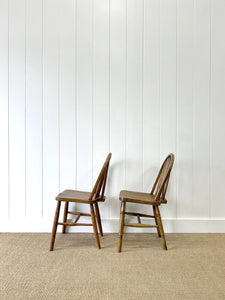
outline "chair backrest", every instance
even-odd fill
[[[104,195],[106,183],[108,171],[109,163],[112,155],[113,154],[109,153],[105,161],[97,179],[90,196],[89,199],[90,200],[94,200],[98,198],[104,198]]]
[[[150,194],[155,196],[155,201],[164,200],[165,200],[165,197],[168,185],[170,175],[174,162],[174,154],[170,153],[166,158],[163,163],[161,167],[155,182],[153,186],[152,190]]]

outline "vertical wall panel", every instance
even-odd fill
[[[142,190],[143,186],[142,170],[142,150],[143,152],[142,143],[142,106],[143,102],[142,95],[142,71],[143,48],[142,50],[143,42],[143,24],[142,20],[143,14],[143,1],[141,1],[133,0],[127,2],[127,102],[126,111],[127,115],[126,132],[126,184],[128,189],[138,190]]]
[[[143,95],[142,91],[143,83],[143,1],[132,0],[127,2],[127,67],[127,79],[126,86],[127,90],[126,107],[126,185],[127,189],[139,191],[143,191],[143,136],[142,132],[143,126]],[[128,204],[128,207],[133,207],[129,209],[134,209],[134,205],[139,210],[138,205]]]
[[[25,19],[26,21],[25,12],[25,1],[10,0],[9,3],[9,158],[10,162],[9,166],[10,194],[9,202],[10,208],[10,216],[13,217],[19,216],[20,218],[25,216],[25,207],[26,203],[25,194],[25,140],[26,136],[25,127],[25,73],[26,70],[25,65]]]
[[[92,186],[92,176],[93,166],[92,162],[93,144],[92,130],[93,112],[93,105],[92,107],[93,99],[93,1],[89,0],[78,0],[77,3],[77,188],[80,190],[89,191]]]
[[[152,0],[150,1],[144,1],[144,26],[143,30],[144,34],[143,65],[143,134],[143,183],[145,192],[150,192],[157,173],[160,161],[159,159],[160,149],[160,103],[159,99],[160,95],[160,84],[159,80],[160,76],[160,26],[160,2],[157,0]]]
[[[0,34],[1,38],[0,49],[0,83],[1,81],[0,90],[0,132],[1,140],[0,161],[1,169],[0,176],[0,180],[1,184],[4,188],[2,190],[2,199],[5,199],[1,203],[1,211],[0,213],[1,219],[8,216],[8,155],[8,1],[6,0],[0,2]]]
[[[194,23],[195,27],[194,36],[194,61],[193,59],[194,69],[193,102],[193,119],[194,123],[193,146],[193,196],[194,194],[192,206],[193,209],[192,214],[193,217],[208,218],[209,214],[210,188],[210,124],[210,53],[210,4],[211,0],[205,0],[197,1],[195,0],[194,12],[195,18]]]
[[[56,0],[1,0],[0,5],[0,82],[0,130],[1,140],[0,155],[2,196],[4,200],[0,214],[1,230],[8,231],[50,231],[55,208],[54,198],[59,191],[68,188],[89,191],[94,183],[107,153],[112,152],[106,195],[107,200],[101,207],[102,217],[107,220],[107,230],[117,230],[113,220],[119,218],[119,190],[125,189],[149,192],[160,165],[168,153],[175,152],[175,163],[167,195],[169,204],[162,206],[162,215],[166,222],[166,231],[222,231],[225,216],[224,187],[225,176],[224,145],[224,113],[225,43],[223,39],[225,22],[225,5],[223,0]],[[83,206],[75,205],[78,210],[83,210]]]
[[[225,108],[225,103],[224,99],[225,91],[225,61],[224,57],[225,49],[225,39],[223,38],[225,25],[225,2],[222,0],[212,1],[212,32],[211,65],[212,69],[211,78],[211,129],[211,180],[211,218],[224,218],[225,206],[224,196],[225,192],[225,155],[224,157],[225,150],[225,146],[224,142],[225,138],[225,126],[224,122]]]
[[[97,178],[105,158],[109,151],[109,75],[109,0],[94,0],[93,15],[93,185]],[[109,218],[109,205],[102,205],[102,218]],[[106,192],[107,194],[107,187]]]
[[[92,185],[92,88],[92,67],[93,57],[92,53],[93,43],[93,36],[92,32],[93,20],[92,1],[88,0],[83,1],[79,0],[77,2],[77,144],[77,185],[80,190],[89,190]]]
[[[55,197],[59,190],[59,90],[58,92],[59,84],[59,30],[58,26],[59,14],[59,1],[48,0],[43,2],[43,213],[45,217],[52,215],[52,217],[55,207]]]
[[[76,1],[72,0],[66,0],[60,7],[60,39],[59,68],[60,72],[59,85],[59,91],[60,103],[59,101],[60,113],[60,190],[69,189],[67,188],[74,189],[76,185],[76,132],[76,90],[75,92],[76,84],[76,67],[75,63],[76,55],[75,43],[76,35],[76,22],[75,18],[76,14]]]
[[[176,15],[177,9],[175,0],[171,1],[163,0],[160,3],[161,7],[160,8],[160,164],[170,152],[176,153],[176,141],[177,135],[176,131],[177,125],[177,103],[176,105],[177,97],[177,87],[176,83],[177,77],[177,65],[176,58],[177,52],[176,27],[177,17]],[[168,192],[168,197],[169,201],[164,213],[163,216],[170,217],[176,217],[176,179],[173,172]]]
[[[125,189],[125,139],[126,117],[126,1],[116,0],[114,1],[110,1],[110,150],[112,153],[112,159],[110,165],[108,181],[110,196],[110,214],[111,218],[118,218],[120,201],[119,203],[118,198],[119,190]]]
[[[26,1],[26,204],[26,213],[28,217],[41,216],[42,214],[42,5],[41,1],[36,0]]]
[[[194,9],[194,5],[193,1],[185,0],[183,1],[178,1],[177,12],[177,100],[177,119],[178,117],[177,126],[177,151],[175,159],[176,159],[177,171],[177,218],[186,218],[191,215],[193,203],[193,62],[193,46],[194,48],[193,39],[194,29],[193,25]]]

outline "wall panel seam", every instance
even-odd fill
[[[178,4],[177,0],[176,1],[176,151],[175,156],[177,161],[178,145]],[[177,214],[178,210],[177,206],[178,190],[178,183],[177,185],[178,180],[177,171],[176,174],[176,195],[175,213],[176,218],[177,218]]]
[[[24,83],[25,95],[24,93],[25,100],[24,98],[25,104],[24,103],[25,112],[24,128],[25,140],[25,154],[24,152],[25,160],[25,187],[24,185],[25,193],[25,217],[27,214],[27,183],[26,185],[27,179],[27,0],[25,0],[25,21],[24,19],[25,25],[25,31],[24,50],[25,48],[24,55],[24,60],[25,64],[24,71]]]
[[[43,65],[44,49],[43,35],[44,27],[44,10],[43,1],[45,0],[42,0],[42,39],[42,50],[41,54],[42,66],[41,65],[42,71],[42,85],[41,98],[42,96],[41,103],[41,159],[42,163],[41,170],[42,177],[41,182],[41,187],[42,191],[41,192],[42,196],[41,203],[41,215],[43,218],[44,214],[44,197],[43,184],[44,186],[43,178],[44,174],[43,159],[44,156],[43,151],[44,153],[43,144],[43,139],[44,131],[43,124],[44,120],[43,115],[44,109],[43,111],[44,103],[43,105],[44,92],[43,88],[44,82],[43,84],[44,76],[44,69]]]
[[[212,216],[211,212],[212,206],[212,0],[208,0],[210,1],[210,65],[209,92],[209,174],[209,199],[209,217],[211,220]]]
[[[60,58],[61,50],[60,43],[61,39],[59,25],[58,23],[56,28],[57,32],[57,47],[58,67],[57,81],[58,87],[57,91],[58,93],[58,192],[60,192],[60,181],[61,159],[61,136],[60,131],[61,125],[60,108],[61,110],[60,99],[61,101],[60,93],[61,89],[60,82],[60,78],[61,64],[60,66],[61,60],[61,56]],[[58,5],[57,13],[59,22],[61,21],[60,2],[60,0],[58,0],[56,3],[57,7]]]
[[[161,0],[159,0],[159,162],[157,163],[160,163],[161,157],[161,137],[162,133],[161,116],[161,45],[162,47],[161,42]]]
[[[109,21],[108,30],[108,52],[109,50],[108,57],[108,93],[109,109],[108,114],[109,122],[109,133],[108,131],[109,136],[108,140],[109,146],[109,153],[110,151],[110,137],[111,119],[110,111],[111,105],[111,93],[110,95],[111,87],[111,81],[110,83],[111,78],[110,69],[111,65],[110,58],[110,52],[111,54],[110,47],[111,47],[110,43],[111,33],[110,35],[111,26],[110,17],[111,13],[110,8],[111,10],[111,0],[108,0],[109,11],[108,16],[108,23]],[[110,188],[109,186],[109,190],[110,192]]]
[[[92,23],[92,27],[91,31],[92,35],[91,61],[91,92],[92,90],[91,97],[91,119],[92,117],[91,124],[92,122],[91,131],[91,139],[92,139],[91,143],[92,147],[91,152],[91,157],[92,163],[91,161],[92,167],[92,185],[93,187],[94,177],[94,163],[93,159],[94,155],[93,156],[94,142],[94,111],[93,107],[94,99],[93,95],[94,89],[94,8],[95,0],[93,0],[91,5]]]
[[[10,93],[9,76],[9,62],[10,64],[9,57],[9,45],[10,47],[9,38],[9,33],[10,29],[9,25],[10,17],[10,9],[9,0],[8,1],[8,200],[8,217],[10,217],[10,183],[10,159],[9,155],[10,151],[10,130],[9,132],[10,126],[9,118],[10,108],[9,104],[10,100],[10,96],[9,98]]]
[[[191,203],[193,208],[194,191],[193,187],[194,169],[194,160],[193,162],[194,154],[194,81],[194,66],[193,64],[192,71],[192,179],[191,192],[192,196]],[[195,34],[194,36],[196,24],[195,22],[196,14],[196,0],[193,0],[193,25],[192,32],[193,46],[194,49],[195,45]]]
[[[128,99],[127,94],[128,85],[127,82],[128,78],[127,73],[127,68],[128,64],[127,57],[127,37],[128,19],[127,12],[128,0],[126,0],[125,3],[125,20],[126,18],[125,24],[126,28],[125,29],[125,116],[124,120],[125,124],[125,136],[124,140],[125,162],[125,186],[127,189],[127,139],[126,141],[127,133],[127,103]]]
[[[77,123],[78,125],[77,118],[78,120],[77,106],[78,108],[77,101],[77,1],[79,0],[75,0],[75,23],[74,21],[75,27],[75,144],[76,142],[75,147],[76,152],[75,156],[75,189],[77,189],[77,172],[78,148],[78,142],[77,144],[78,138],[78,128]]]
[[[144,92],[144,47],[145,43],[144,42],[144,32],[145,34],[144,28],[145,16],[144,18],[145,4],[145,0],[142,0],[142,53],[141,66],[142,70],[141,77],[141,114],[142,124],[141,128],[142,134],[142,191],[144,191],[144,127],[143,110],[144,104],[143,106]]]

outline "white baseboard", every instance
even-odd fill
[[[163,219],[164,229],[166,233],[225,233],[225,219]],[[6,218],[0,220],[0,232],[47,232],[51,232],[52,226],[52,220],[42,219],[32,219],[24,218],[19,220],[13,219],[4,219]],[[119,226],[119,219],[102,219],[103,231],[106,233],[117,233]],[[155,232],[155,229],[146,228],[131,228],[125,227],[125,232],[140,233]],[[68,232],[93,232],[92,227],[70,227]],[[58,226],[58,231],[60,232],[62,226]]]
[[[164,232],[169,233],[225,233],[225,219],[202,220],[184,219],[163,219]],[[119,224],[119,220],[115,219],[112,219],[108,221],[104,220],[103,223],[105,230],[105,232],[118,232]],[[134,233],[138,233],[156,232],[156,229],[148,228],[137,228],[125,227],[125,232]]]

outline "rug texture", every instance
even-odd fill
[[[117,253],[118,234],[106,234],[101,240],[102,250],[97,250],[93,234],[57,234],[54,252],[49,252],[50,234],[16,234],[0,233],[0,300],[36,299],[57,300],[71,299],[112,300],[183,299],[225,299],[225,234],[166,234],[168,250],[163,250],[161,241],[156,234],[124,234],[122,253]]]

